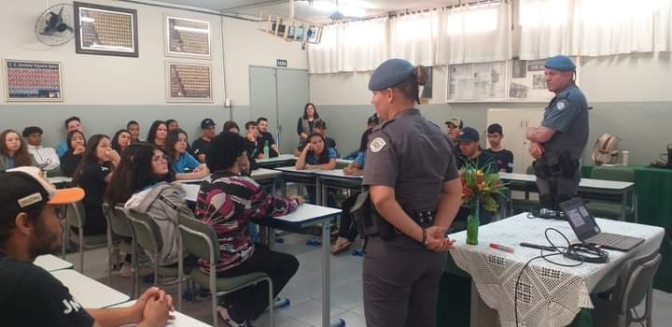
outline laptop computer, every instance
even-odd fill
[[[581,242],[599,245],[606,249],[618,250],[626,252],[634,248],[645,241],[641,238],[609,233],[602,233],[594,218],[588,211],[584,203],[581,198],[574,198],[558,204],[564,212],[568,221],[578,238]]]

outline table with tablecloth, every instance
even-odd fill
[[[665,228],[667,232],[665,237],[661,245],[661,253],[663,258],[654,282],[654,287],[667,292],[672,292],[672,272],[672,169],[653,168],[642,166],[627,166],[634,169],[635,175],[635,190],[637,194],[639,222],[643,224],[658,226]],[[588,165],[582,167],[582,177],[590,178],[594,166]]]
[[[658,227],[601,219],[597,219],[602,231],[644,238],[645,242],[629,252],[609,251],[609,262],[600,264],[594,263],[584,263],[576,267],[563,267],[541,259],[537,259],[531,262],[522,275],[518,288],[518,316],[519,326],[568,326],[584,307],[588,309],[593,307],[590,297],[591,293],[605,291],[614,286],[621,266],[629,258],[650,253],[657,250],[663,238],[664,230]],[[516,281],[526,263],[540,254],[539,250],[520,247],[521,242],[540,244],[546,244],[544,233],[547,227],[556,228],[571,240],[576,238],[567,221],[535,219],[528,219],[524,213],[513,217],[482,226],[479,231],[479,245],[469,245],[465,243],[467,232],[451,233],[450,237],[456,240],[456,245],[451,254],[457,266],[469,274],[472,278],[479,295],[488,307],[497,310],[501,326],[515,326],[514,302]],[[514,254],[490,248],[491,242],[514,248]],[[565,264],[572,264],[577,262],[558,256],[548,259]],[[559,235],[550,234],[553,240],[559,243],[561,239]]]

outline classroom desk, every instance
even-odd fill
[[[316,198],[315,201],[316,204],[322,204],[322,200],[321,189],[318,187],[316,179],[315,174],[318,170],[307,169],[299,170],[292,166],[286,167],[280,167],[274,168],[282,173],[282,178],[284,186],[283,189],[283,195],[286,195],[286,189],[287,182],[291,182],[308,186],[312,186],[316,188],[315,195]]]
[[[52,184],[57,185],[64,184],[68,184],[72,182],[72,178],[71,177],[61,176],[57,176],[55,177],[48,177],[47,180]]]
[[[259,166],[263,168],[273,168],[293,165],[297,158],[292,154],[282,154],[275,158],[257,159],[256,161]]]
[[[330,319],[330,226],[328,222],[341,213],[341,209],[325,207],[308,204],[303,204],[294,212],[284,216],[254,221],[260,225],[275,229],[287,230],[291,231],[321,224],[322,228],[322,300],[322,326],[327,327],[331,326]]]
[[[174,316],[174,320],[169,320],[165,327],[208,327],[212,326],[198,320],[177,311],[173,311],[171,314]],[[135,304],[136,300],[126,302],[110,307],[111,308],[122,308],[129,307]],[[137,326],[137,324],[129,324],[122,327],[132,327]],[[172,299],[175,301],[177,299]]]
[[[631,196],[633,205],[636,205],[637,198],[634,191],[635,184],[631,182],[626,182],[605,180],[601,180],[582,178],[579,185],[578,194],[581,198],[599,200],[621,203],[621,220],[625,220],[629,195]],[[499,173],[501,179],[509,183],[508,191],[509,207],[512,208],[512,200],[511,190],[537,192],[536,181],[536,176],[529,174],[507,173]]]
[[[72,269],[74,265],[72,263],[50,254],[46,254],[48,255],[43,255],[39,256],[34,260],[33,264],[39,266],[48,271],[53,271],[65,269]]]
[[[345,175],[342,169],[338,169],[336,170],[317,171],[313,174],[316,176],[316,182],[320,190],[321,198],[321,204],[327,204],[327,188],[343,188],[357,191],[361,190],[363,177],[360,175],[356,176],[350,175]]]
[[[471,275],[473,282],[472,292],[471,319],[472,326],[476,323],[480,326],[496,326],[497,312],[502,326],[512,325],[514,321],[514,307],[515,281],[527,262],[540,254],[540,250],[520,247],[521,242],[536,244],[548,244],[544,235],[545,228],[552,227],[560,231],[571,240],[576,239],[574,232],[567,221],[540,219],[527,219],[528,212],[479,227],[479,245],[466,245],[466,231],[455,233],[449,236],[457,242],[450,253],[458,267]],[[596,219],[601,231],[644,238],[645,242],[628,252],[606,250],[609,254],[609,262],[601,264],[585,263],[576,267],[564,267],[550,263],[542,259],[531,261],[521,279],[522,286],[518,291],[518,316],[521,326],[565,326],[573,321],[582,308],[592,309],[593,305],[589,295],[610,289],[615,285],[620,269],[628,259],[658,251],[664,236],[664,230],[660,227],[603,219]],[[509,253],[489,248],[491,242],[514,248],[515,253]],[[548,259],[564,264],[576,263],[560,256],[556,256]],[[554,233],[549,233],[552,240],[559,242],[560,236]]]
[[[49,272],[68,288],[73,297],[85,308],[99,309],[108,307],[122,303],[129,300],[129,296],[111,288],[72,269],[63,269]]]
[[[275,185],[274,181],[282,175],[280,171],[268,169],[260,168],[252,172],[250,177],[261,185]],[[185,192],[185,199],[188,201],[195,202],[200,188],[200,184],[205,178],[201,179],[193,180],[185,180],[179,181],[182,187]]]

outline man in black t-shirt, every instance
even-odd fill
[[[492,155],[495,159],[500,169],[500,172],[513,173],[513,153],[510,151],[503,148],[501,144],[501,141],[503,137],[503,130],[500,124],[495,123],[488,126],[487,131],[487,138],[490,145],[489,149],[484,150],[485,153]]]
[[[172,308],[172,298],[164,292],[154,287],[147,290],[131,307],[115,309],[84,309],[64,285],[51,274],[42,268],[33,264],[33,260],[40,255],[56,252],[60,249],[62,228],[55,211],[56,206],[77,202],[83,200],[84,192],[81,188],[62,189],[58,191],[42,177],[38,167],[20,167],[0,173],[0,184],[5,189],[0,194],[0,318],[4,327],[32,326],[69,327],[114,326],[133,324],[140,326],[165,326],[169,313]]]
[[[495,158],[481,150],[479,142],[480,138],[478,131],[470,127],[464,127],[457,138],[461,152],[457,158],[457,163],[458,169],[464,168],[468,163],[475,164],[480,169],[485,169],[489,167],[491,171],[495,172],[499,171]]]
[[[269,157],[273,158],[277,157],[280,153],[274,138],[272,134],[268,132],[268,122],[267,118],[263,117],[259,117],[256,122],[257,122],[258,133],[259,135],[257,138],[257,153],[258,151],[257,159],[264,159],[264,148],[267,143],[269,147]]]
[[[211,140],[216,136],[215,122],[209,118],[205,118],[200,124],[202,132],[201,137],[196,140],[192,143],[192,149],[194,156],[199,162],[204,163],[206,162],[206,154],[208,150]]]

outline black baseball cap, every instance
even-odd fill
[[[216,126],[215,122],[211,119],[209,118],[207,118],[202,120],[200,125],[201,127],[201,129],[208,129],[208,128]]]
[[[38,204],[59,205],[74,203],[83,199],[85,194],[84,190],[78,187],[62,189],[57,189],[44,178],[39,168],[30,166],[25,166],[7,170],[4,172],[0,172],[0,183],[6,191],[0,192],[0,219],[14,219],[17,213]]]
[[[457,139],[461,142],[478,142],[480,139],[479,132],[475,129],[470,127],[466,127],[461,130],[461,131]]]
[[[43,130],[40,127],[36,126],[28,126],[30,127],[26,127],[22,132],[22,136],[25,138],[31,135],[32,134],[36,134],[36,133],[41,135],[43,134]]]

